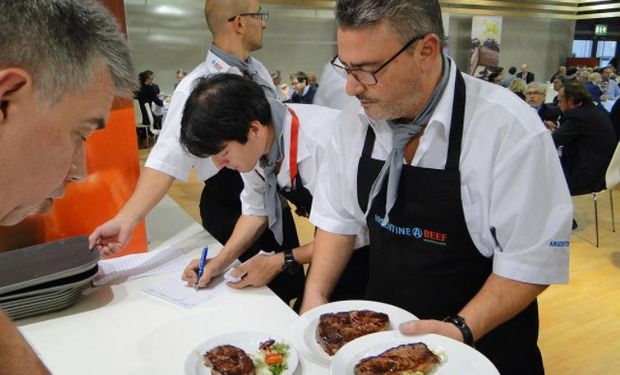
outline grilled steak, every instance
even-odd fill
[[[387,314],[366,310],[355,310],[353,311],[321,314],[316,331],[316,339],[327,354],[333,355],[343,346],[347,343],[359,337],[372,333],[389,330],[389,318]]]
[[[403,375],[418,372],[426,374],[434,369],[440,362],[440,358],[428,349],[424,343],[414,343],[401,345],[390,349],[376,356],[369,357],[362,360],[355,366],[354,375],[373,375],[384,374]]]
[[[204,354],[204,364],[212,369],[211,373],[214,375],[254,375],[255,373],[253,362],[247,354],[240,348],[230,345],[221,345],[210,350]]]

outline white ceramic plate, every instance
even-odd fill
[[[200,344],[190,353],[185,362],[185,375],[211,375],[211,369],[205,366],[203,356],[207,351],[217,346],[226,344],[235,346],[243,350],[249,355],[257,353],[260,343],[271,339],[289,344],[290,348],[287,360],[288,369],[282,375],[292,375],[297,368],[299,360],[297,352],[291,344],[286,340],[276,335],[262,332],[236,332],[215,337]]]
[[[434,352],[444,357],[442,364],[431,374],[436,375],[458,374],[477,375],[500,375],[495,367],[484,355],[467,345],[444,336],[432,334],[413,336],[405,336],[397,331],[387,331],[364,336],[350,342],[340,349],[332,359],[330,370],[331,375],[353,374],[355,365],[364,358],[380,354],[386,350],[403,344],[423,342]]]
[[[315,336],[316,329],[320,316],[325,313],[331,313],[355,310],[370,310],[387,314],[390,320],[390,329],[397,329],[400,324],[404,322],[418,319],[414,315],[398,307],[391,305],[378,302],[361,300],[350,300],[330,303],[319,306],[304,313],[295,323],[292,328],[291,337],[293,344],[302,356],[311,361],[325,367],[329,367],[332,357],[327,354],[317,342]]]

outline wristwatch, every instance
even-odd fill
[[[448,322],[453,324],[461,331],[463,338],[463,342],[468,345],[473,347],[474,345],[473,335],[471,330],[462,316],[458,315],[450,315],[443,319],[444,322]]]
[[[291,275],[295,274],[299,268],[300,266],[296,261],[293,255],[292,249],[285,249],[283,252],[284,258],[284,262],[282,266],[282,271],[283,271]]]

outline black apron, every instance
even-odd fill
[[[201,195],[200,206],[200,213],[203,227],[215,238],[224,245],[231,236],[237,221],[241,215],[241,206],[240,195],[244,185],[239,172],[226,168],[221,168],[217,174],[205,181],[205,185]],[[257,254],[260,250],[281,252],[285,249],[299,247],[299,242],[295,226],[290,208],[286,207],[282,211],[283,241],[282,245],[278,244],[271,231],[266,230],[253,245],[248,248],[239,258],[242,263]],[[281,272],[267,285],[287,304],[293,299],[302,297],[305,281],[305,276],[302,272],[292,275]]]
[[[448,152],[445,170],[441,170],[403,165],[396,202],[389,215],[390,223],[384,227],[381,223],[385,212],[386,182],[376,198],[367,218],[370,238],[370,272],[366,298],[371,300],[392,304],[408,310],[421,319],[442,319],[449,315],[458,313],[478,292],[492,271],[492,260],[481,255],[471,239],[465,221],[461,199],[461,184],[459,166],[465,104],[465,83],[458,70],[452,116]],[[476,348],[491,360],[502,374],[544,374],[542,359],[537,345],[538,327],[537,305],[535,300],[521,313],[488,333],[475,343]],[[385,161],[371,159],[376,134],[369,125],[361,158],[358,165],[357,184],[358,201],[362,210],[366,211],[370,189]]]

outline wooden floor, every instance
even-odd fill
[[[599,210],[600,244],[598,248],[594,246],[595,238],[593,204],[591,196],[574,197],[575,209],[575,217],[579,226],[573,233],[571,247],[570,284],[550,286],[539,298],[540,322],[540,338],[539,342],[545,362],[546,373],[552,375],[562,375],[571,373],[590,374],[620,374],[620,192],[616,191],[615,213],[618,221],[616,233],[612,232],[609,198],[607,193],[599,195]],[[168,195],[172,198],[196,220],[200,221],[198,204],[203,183],[192,174],[189,182],[175,182]],[[313,227],[304,219],[296,218],[301,242],[306,243],[312,239]],[[146,157],[148,151],[140,150],[141,158]]]

